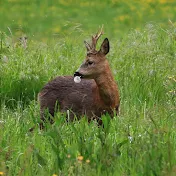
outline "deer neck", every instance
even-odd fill
[[[104,106],[110,107],[114,109],[119,103],[119,95],[117,85],[115,81],[109,66],[109,64],[107,64],[104,72],[96,78],[95,79],[96,84],[97,84],[99,96],[100,101],[101,101],[106,105]]]

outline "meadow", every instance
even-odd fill
[[[176,24],[174,20],[176,16],[176,2],[163,0],[129,1],[116,0],[98,1],[46,1],[5,0],[0,2],[0,125],[0,175],[18,176],[42,176],[76,175],[91,176],[97,175],[134,176],[176,176],[176,69]],[[39,105],[37,101],[37,95],[43,85],[53,78],[59,75],[72,75],[82,62],[87,52],[82,41],[89,38],[104,23],[104,35],[99,43],[100,44],[104,37],[108,37],[110,42],[110,52],[107,56],[119,88],[121,101],[120,114],[112,119],[107,115],[102,116],[104,127],[99,127],[94,121],[88,123],[85,116],[79,121],[66,123],[64,114],[56,113],[54,125],[46,124],[46,128],[42,132],[37,126],[32,133],[29,129],[40,122]],[[27,49],[19,42],[18,37],[28,36]]]

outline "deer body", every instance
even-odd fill
[[[105,39],[99,51],[95,51],[96,42],[102,33],[92,37],[92,46],[85,42],[87,50],[87,55],[85,60],[80,67],[75,73],[74,76],[81,76],[82,79],[80,83],[75,83],[73,76],[61,76],[57,77],[45,85],[39,94],[38,98],[39,98],[41,113],[41,118],[44,122],[45,117],[45,113],[46,108],[53,117],[57,108],[62,112],[67,112],[67,110],[71,110],[69,116],[72,121],[75,114],[78,118],[85,115],[89,120],[96,119],[100,125],[101,123],[101,115],[108,113],[112,116],[115,110],[118,114],[119,103],[120,104],[118,88],[113,76],[108,62],[105,56],[109,51],[109,43],[108,39]]]

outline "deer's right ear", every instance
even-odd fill
[[[109,42],[108,38],[105,38],[103,42],[99,51],[101,53],[105,55],[109,52],[110,46],[109,47]]]

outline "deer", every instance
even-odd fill
[[[92,40],[91,44],[85,41],[84,41],[87,52],[86,56],[83,62],[80,66],[76,71],[73,76],[59,76],[48,82],[41,90],[38,95],[38,99],[40,106],[41,121],[40,128],[43,128],[44,123],[47,117],[46,116],[46,109],[50,116],[54,117],[55,113],[59,111],[62,113],[69,113],[69,120],[73,121],[77,117],[78,121],[81,117],[85,116],[89,122],[93,120],[97,121],[99,125],[102,125],[102,121],[101,116],[108,113],[113,119],[114,112],[118,115],[119,111],[120,100],[118,87],[111,70],[110,66],[106,57],[110,50],[110,46],[108,38],[105,38],[101,45],[100,49],[96,51],[96,46],[99,38],[104,34],[102,27],[96,34],[92,36]],[[75,77],[80,77],[81,82],[77,83],[73,81]],[[53,118],[48,117],[50,122],[53,123]]]

